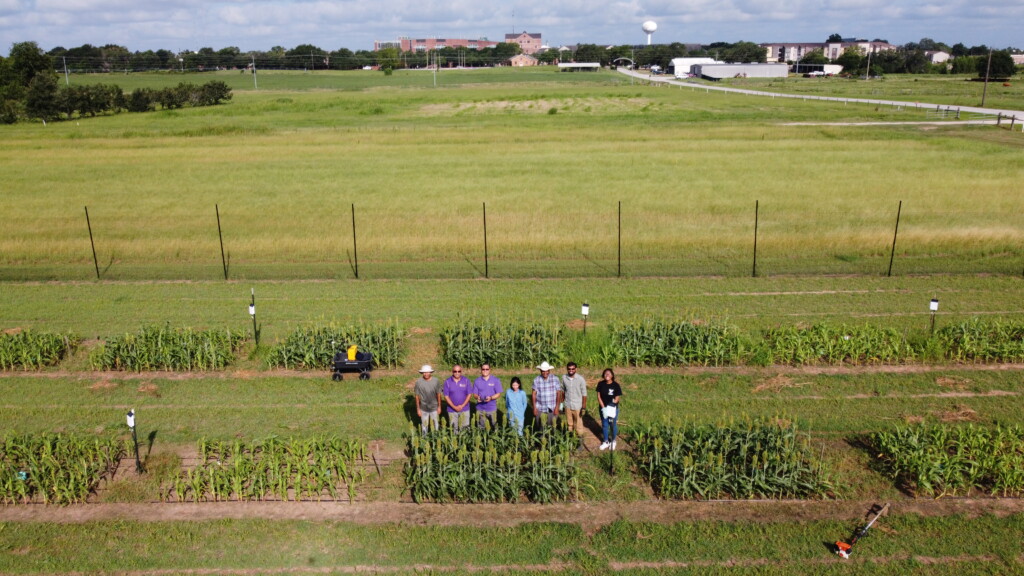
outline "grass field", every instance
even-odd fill
[[[986,90],[984,82],[976,81],[977,75],[907,75],[888,75],[882,78],[869,80],[834,77],[829,78],[745,79],[723,79],[721,85],[785,93],[854,98],[894,100],[910,102],[925,102],[955,107],[960,106],[978,107],[982,105],[982,97],[986,107],[998,109],[1024,110],[1024,85],[1017,79],[1012,79],[1008,82],[990,82]]]
[[[74,76],[71,81],[117,83],[128,89],[221,78],[236,90],[230,103],[217,107],[0,127],[4,227],[0,227],[0,330],[71,331],[86,338],[82,349],[54,369],[0,375],[0,432],[127,436],[124,413],[134,407],[148,475],[117,477],[82,507],[0,506],[0,574],[327,574],[355,572],[561,574],[1022,574],[1020,503],[983,499],[932,503],[911,498],[873,466],[863,435],[918,421],[981,426],[1020,423],[1024,390],[1017,366],[908,365],[879,368],[619,369],[625,393],[621,424],[627,445],[632,425],[666,419],[707,424],[758,416],[796,422],[835,476],[836,501],[696,504],[702,509],[644,517],[638,510],[674,510],[638,478],[627,447],[616,460],[601,451],[581,457],[579,502],[552,506],[412,505],[401,481],[415,367],[437,362],[437,331],[462,317],[533,318],[578,329],[580,303],[591,304],[590,329],[636,318],[714,320],[748,331],[820,322],[870,324],[921,335],[929,328],[928,300],[940,298],[939,326],[973,317],[1021,319],[1023,136],[986,126],[789,126],[790,122],[922,121],[926,112],[707,93],[649,86],[615,74],[561,75],[546,71],[441,71],[436,90],[428,72],[260,73],[258,91],[246,73]],[[157,504],[200,438],[255,439],[270,436],[329,434],[366,441],[382,467],[359,486],[355,520],[343,512],[348,503],[271,503]],[[251,330],[247,308],[254,287],[264,347],[245,349],[235,366],[218,372],[122,374],[90,371],[87,356],[97,340],[154,325]],[[336,384],[326,372],[268,371],[265,350],[302,324],[394,322],[412,333],[406,367]],[[777,88],[881,97],[932,95],[938,103],[968,102],[977,84],[940,78],[888,78],[883,82],[795,80]],[[827,549],[856,526],[866,502],[894,501],[894,509],[846,564]],[[1023,99],[1015,86],[990,92],[988,104],[1019,108]],[[231,281],[224,282],[214,205],[219,206]],[[102,279],[96,280],[83,207],[88,205]],[[898,206],[903,203],[892,278],[886,277]],[[359,280],[352,251],[351,204],[356,204]],[[758,278],[752,277],[755,201],[758,209]],[[618,201],[622,202],[622,276],[618,275]],[[489,259],[483,257],[482,207],[486,201]],[[533,376],[525,369],[500,371],[503,379]],[[602,366],[582,367],[591,384]]]
[[[1016,221],[1024,206],[1015,191],[1024,169],[1018,135],[985,127],[898,127],[786,126],[795,121],[923,120],[925,113],[630,86],[610,72],[574,82],[510,83],[504,71],[487,83],[427,89],[410,80],[400,88],[240,92],[225,106],[7,127],[0,148],[8,202],[0,243],[3,280],[95,278],[84,207],[88,207],[100,271],[105,279],[209,279],[223,276],[215,204],[219,209],[230,274],[234,278],[353,277],[357,254],[361,276],[382,278],[466,277],[603,276],[619,273],[619,201],[624,275],[746,275],[751,269],[757,203],[758,274],[886,274],[901,200],[897,271],[902,273],[969,272],[1016,274],[1021,268],[1021,233]],[[483,207],[486,202],[488,259],[484,260]],[[341,75],[339,81],[365,88],[360,76]],[[352,204],[356,210],[357,246],[353,247]],[[287,82],[299,83],[304,76],[286,73]]]

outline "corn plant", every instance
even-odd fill
[[[874,433],[868,439],[883,467],[901,488],[915,495],[932,497],[968,495],[977,490],[994,496],[1017,497],[1024,495],[1024,428],[1019,425],[986,427],[970,425],[953,427],[944,425],[923,423],[913,426],[899,427],[891,431]]]
[[[266,439],[250,442],[240,440],[224,441],[212,441],[204,438],[198,441],[199,465],[180,474],[168,491],[167,498],[173,501],[255,501],[269,499],[288,500],[341,500],[340,489],[344,487],[348,501],[354,501],[357,486],[363,479],[363,470],[357,464],[365,459],[365,445],[356,441],[348,441],[335,437],[293,438],[282,439],[272,435]]]
[[[47,366],[53,366],[74,352],[80,342],[80,337],[71,334],[39,333],[28,330],[11,333],[0,333],[0,370],[37,370]]]
[[[102,480],[111,476],[122,458],[129,452],[127,441],[111,438],[104,439],[57,434],[53,435],[17,435],[5,437],[0,444],[0,498],[5,504],[24,503],[68,504],[85,502],[89,495],[94,492]]]
[[[234,361],[234,354],[246,340],[244,332],[225,329],[197,331],[190,328],[173,329],[169,326],[159,327],[144,327],[138,334],[127,334],[109,339],[90,354],[90,362],[95,370],[145,371],[150,370],[211,370],[222,369]]]
[[[763,340],[754,354],[765,364],[789,364],[793,365],[826,364],[830,365],[843,364],[867,364],[896,363],[912,360],[916,355],[914,347],[895,329],[869,326],[849,326],[844,324],[837,326],[818,324],[808,327],[789,327],[771,328],[764,331]]]
[[[644,424],[634,429],[634,444],[639,471],[660,497],[705,499],[728,498],[744,499],[757,498],[826,497],[834,494],[835,489],[824,466],[814,459],[808,446],[809,436],[799,432],[795,424],[786,425],[766,420],[748,420],[717,425],[696,425]]]
[[[988,321],[976,318],[961,323],[944,326],[936,332],[936,338],[948,359],[958,362],[1024,362],[1024,323],[998,320]]]
[[[407,334],[405,330],[392,323],[381,325],[370,325],[340,326],[332,323],[326,326],[318,326],[299,328],[289,334],[281,344],[274,348],[269,361],[272,365],[289,368],[325,369],[331,366],[336,352],[345,350],[351,345],[357,345],[360,350],[372,353],[375,367],[397,367],[403,364],[407,343]]]
[[[443,363],[452,365],[456,364],[475,365],[486,363],[501,367],[514,368],[534,365],[542,361],[559,362],[562,354],[562,327],[556,323],[546,323],[538,321],[506,321],[491,319],[459,319],[455,323],[442,328],[439,333],[440,355]]]
[[[645,320],[628,323],[614,323],[609,328],[612,338],[613,349],[618,353],[620,363],[638,366],[662,366],[685,365],[718,366],[735,364],[739,362],[744,349],[744,341],[735,327],[711,323],[700,323],[680,321],[672,322]]]
[[[457,433],[446,427],[423,436],[413,428],[406,434],[410,456],[405,467],[406,484],[415,502],[516,502],[522,499],[543,503],[566,500],[576,492],[577,468],[572,456],[579,440],[574,434],[565,430],[547,430],[542,432],[526,429],[522,438],[510,426],[487,431],[476,427]]]

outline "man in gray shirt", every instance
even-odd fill
[[[582,436],[584,429],[582,418],[586,408],[587,388],[585,379],[577,373],[577,363],[569,362],[566,368],[567,373],[562,376],[562,388],[564,395],[565,408],[568,429],[575,432],[580,439],[579,449],[583,449]]]
[[[429,365],[424,365],[420,370],[421,377],[414,383],[414,394],[418,416],[420,420],[422,434],[427,434],[429,424],[433,430],[437,431],[439,427],[439,413],[442,391],[441,381],[433,377],[433,368]]]

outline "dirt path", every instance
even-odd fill
[[[854,521],[861,519],[875,502],[861,501],[667,501],[653,500],[638,502],[594,502],[541,505],[537,504],[423,504],[383,502],[349,504],[342,502],[235,502],[172,504],[162,503],[136,504],[90,504],[66,506],[27,505],[0,506],[0,522],[32,522],[77,523],[116,520],[134,520],[148,522],[198,521],[221,519],[249,519],[333,521],[370,525],[385,524],[503,527],[535,522],[568,522],[579,525],[589,534],[617,520],[666,524],[685,521],[710,520],[749,522],[766,522],[779,520],[806,521],[830,519]],[[890,513],[929,516],[945,516],[957,514],[973,517],[989,514],[1000,516],[1024,513],[1024,499],[979,498],[975,499],[908,500],[893,502]],[[462,509],[465,514],[451,514]]]

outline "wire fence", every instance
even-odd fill
[[[441,225],[419,221],[416,213],[402,214],[351,204],[334,212],[327,227],[283,238],[266,233],[271,219],[239,218],[237,212],[215,204],[189,233],[145,220],[119,221],[95,216],[103,208],[85,207],[79,227],[67,227],[56,239],[52,230],[18,228],[17,220],[0,233],[0,245],[29,247],[37,243],[58,243],[71,258],[8,251],[0,268],[0,281],[50,280],[211,279],[236,280],[283,279],[574,278],[824,275],[890,276],[928,274],[973,274],[1024,275],[1023,231],[1004,225],[1008,215],[997,206],[973,211],[934,211],[895,203],[892,208],[800,210],[757,200],[746,215],[732,210],[719,214],[714,207],[688,211],[631,210],[623,201],[597,212],[565,210],[562,214],[510,215],[482,202],[476,214],[454,214]]]

